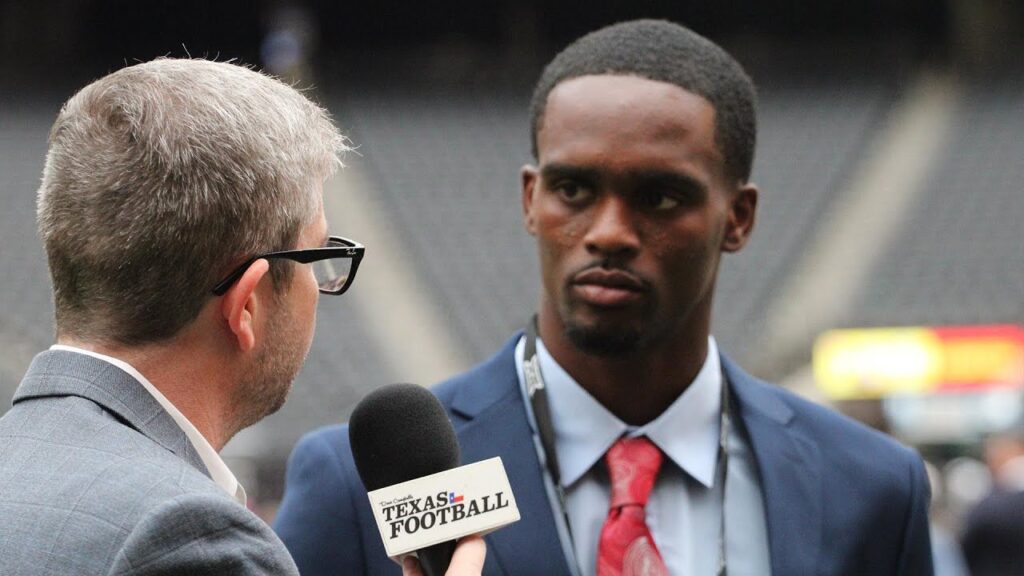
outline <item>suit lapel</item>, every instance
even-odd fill
[[[130,375],[108,362],[83,354],[61,350],[41,352],[34,359],[14,396],[14,403],[36,398],[67,396],[77,396],[90,400],[116,416],[120,420],[184,460],[209,477],[209,472],[184,432],[151,394]]]
[[[821,473],[819,447],[813,440],[798,433],[792,425],[794,414],[791,408],[775,395],[767,384],[756,381],[723,356],[722,362],[730,388],[734,394],[740,415],[749,437],[760,475],[763,499],[766,514],[772,573],[778,575],[814,573],[818,564],[823,529]]]
[[[455,421],[465,464],[501,455],[521,516],[521,521],[488,535],[488,561],[493,557],[503,573],[510,576],[517,575],[542,574],[553,576],[570,574],[554,520],[534,442],[523,404],[513,360],[514,343],[517,339],[471,377],[452,401],[452,410],[465,421]]]
[[[514,365],[513,352],[516,338],[480,370],[470,374],[451,402],[465,464],[501,455],[524,521],[499,530],[488,537],[489,551],[505,574],[570,574],[556,529],[532,435],[524,408]],[[749,437],[760,475],[767,523],[772,573],[778,575],[815,573],[823,530],[821,471],[818,444],[793,429],[793,410],[772,392],[771,385],[759,382],[723,356],[722,364],[740,416]],[[530,557],[529,566],[524,566],[524,553]]]

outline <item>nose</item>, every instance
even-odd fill
[[[593,218],[584,237],[584,243],[588,252],[594,255],[605,257],[628,257],[637,253],[640,246],[640,239],[636,229],[636,224],[630,207],[627,202],[613,194],[606,194],[598,203],[593,206]]]

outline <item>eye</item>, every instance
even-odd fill
[[[669,211],[679,206],[681,202],[678,198],[670,194],[661,191],[653,190],[643,191],[638,194],[638,201],[640,205],[646,209],[654,211]]]
[[[583,204],[592,197],[592,190],[586,186],[574,181],[568,180],[555,183],[551,188],[565,203],[576,205]]]

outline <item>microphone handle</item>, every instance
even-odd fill
[[[425,576],[444,576],[448,568],[455,550],[456,543],[453,539],[421,549],[417,551],[417,555]]]

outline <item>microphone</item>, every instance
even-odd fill
[[[394,384],[374,390],[356,406],[349,420],[349,439],[357,471],[368,491],[368,496],[388,556],[395,557],[415,551],[426,576],[444,576],[454,552],[456,540],[466,535],[487,532],[519,520],[519,512],[500,458],[493,458],[460,467],[460,447],[453,427],[443,406],[428,389],[412,384]]]
[[[423,387],[413,384],[395,384],[377,389],[364,398],[353,411],[349,423],[349,438],[358,473],[368,491],[372,491],[458,467],[460,462],[460,448],[452,425],[443,407],[433,394]],[[450,540],[416,551],[426,576],[444,576],[454,552],[455,540]]]

